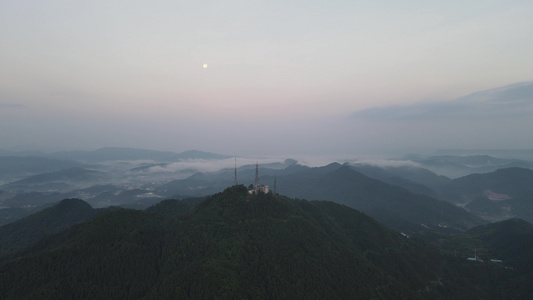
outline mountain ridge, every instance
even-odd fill
[[[142,149],[123,147],[105,147],[96,150],[88,151],[68,151],[58,152],[50,154],[51,157],[59,157],[72,160],[92,162],[124,160],[143,160],[172,161],[178,161],[186,159],[218,159],[229,158],[229,156],[196,150],[190,150],[179,153],[168,151],[163,151]]]
[[[97,297],[158,299],[165,298],[279,298],[306,299],[321,298],[432,299],[486,297],[499,286],[487,284],[493,279],[505,279],[503,270],[482,266],[471,266],[462,261],[442,256],[433,249],[404,237],[356,210],[332,202],[297,200],[270,194],[249,195],[245,186],[234,186],[211,196],[185,215],[174,217],[156,212],[121,210],[101,214],[90,222],[75,226],[70,230],[50,237],[21,252],[13,258],[0,263],[0,295],[5,299],[34,298],[39,296],[90,299]],[[469,276],[461,275],[464,270]]]

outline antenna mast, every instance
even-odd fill
[[[258,167],[258,163],[256,162],[255,180],[255,186],[258,186],[259,184],[259,174]]]
[[[238,185],[237,176],[237,171],[236,156],[235,158],[235,163],[234,178],[234,185]]]

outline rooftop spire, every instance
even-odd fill
[[[235,158],[235,163],[234,178],[234,185],[238,185],[237,176],[237,171],[236,156]]]
[[[258,163],[256,161],[256,165],[255,178],[255,185],[256,187],[259,183]]]

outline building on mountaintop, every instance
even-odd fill
[[[251,194],[257,194],[261,192],[263,193],[267,193],[269,192],[269,188],[268,185],[259,184],[259,178],[258,163],[256,163],[255,181],[254,184],[251,189],[248,190],[248,193]]]

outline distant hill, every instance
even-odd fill
[[[473,258],[477,257],[478,261],[472,263],[479,264],[491,264],[511,271],[512,279],[505,284],[506,289],[512,290],[519,286],[529,285],[533,279],[533,225],[523,220],[515,218],[494,223],[478,226],[460,234],[446,235],[448,234],[438,234],[434,232],[426,232],[421,238],[434,245],[444,252],[465,259],[468,257]],[[518,299],[523,299],[530,298],[530,295],[522,294]]]
[[[63,199],[67,198],[62,194],[58,192],[46,192],[48,193],[40,192],[21,192],[23,193],[18,193],[14,196],[4,201],[3,205],[8,207],[15,208],[37,209],[38,207],[47,205],[51,203],[55,203]]]
[[[111,206],[118,206],[137,209],[144,209],[157,203],[164,199],[164,197],[144,189],[136,188],[126,188],[109,184],[97,184],[86,188],[76,189],[65,192],[45,192],[39,191],[14,193],[2,201],[4,214],[0,214],[0,225],[11,222],[15,219],[19,218],[19,213],[21,209],[28,214],[44,208],[63,199],[70,198],[77,198],[82,199],[95,208],[99,208]],[[187,198],[181,196],[178,198]]]
[[[463,209],[450,204],[424,195],[411,193],[404,189],[368,177],[354,170],[348,165],[333,164],[328,166],[298,173],[278,179],[278,191],[287,196],[313,200],[327,200],[346,205],[366,213],[394,229],[408,234],[429,228],[440,230],[453,228],[462,230],[484,223],[481,219],[467,212]]]
[[[490,173],[478,174],[473,174],[452,180],[448,185],[444,185],[443,192],[447,192],[449,196],[457,200],[453,202],[464,202],[472,199],[476,197],[485,195],[488,190],[498,194],[505,194],[512,198],[533,192],[533,170],[513,167],[509,168],[500,169]]]
[[[511,266],[524,272],[530,273],[530,278],[533,279],[533,225],[523,220],[515,218],[478,227],[471,229],[468,233],[474,235],[485,243],[487,248],[491,250],[493,256],[505,262],[506,266]]]
[[[533,169],[533,163],[529,161],[509,158],[498,158],[487,155],[469,155],[465,156],[453,155],[428,156],[428,157],[416,155],[407,155],[404,159],[415,162],[428,169],[438,174],[442,174],[452,178],[456,178],[475,173],[485,173],[492,172],[498,169],[514,167]]]
[[[39,157],[13,156],[0,157],[0,185],[2,180],[11,182],[17,179],[40,173],[50,172],[58,170],[80,166],[80,164],[69,161]]]
[[[184,179],[173,180],[156,188],[158,193],[167,197],[171,197],[178,195],[193,196],[193,197],[209,195],[220,192],[229,186],[233,185],[234,181],[234,168],[230,169],[225,169],[215,172],[206,173],[198,172]],[[276,176],[292,174],[301,170],[308,170],[309,168],[297,164],[296,160],[288,159],[283,162],[263,164],[259,165],[260,178],[266,178],[269,180]],[[246,185],[253,184],[255,179],[255,164],[249,165],[239,166],[238,171],[238,183]]]
[[[260,182],[269,185],[272,190],[275,176],[277,183],[277,192],[290,197],[313,200],[327,200],[343,204],[366,213],[393,228],[408,234],[430,228],[436,228],[440,230],[449,230],[453,228],[461,230],[484,223],[484,221],[460,208],[443,201],[438,201],[432,197],[410,192],[405,189],[370,178],[352,169],[351,165],[342,165],[338,163],[333,163],[326,166],[313,168],[292,164],[284,169],[277,169],[259,168]],[[233,183],[233,170],[221,173],[199,173],[186,179],[172,181],[157,188],[157,192],[168,197],[175,195],[203,196],[209,193],[217,193]],[[247,184],[254,183],[255,169],[239,169],[239,182]],[[419,184],[411,182],[410,185],[430,194],[434,192],[430,189]],[[450,180],[433,174],[437,182],[449,182]]]
[[[68,231],[48,238],[0,263],[0,298],[5,299],[37,298],[94,299],[200,299],[229,298],[265,299],[469,299],[514,298],[518,295],[531,295],[531,288],[519,284],[513,289],[502,289],[509,279],[507,270],[487,265],[475,265],[440,254],[430,247],[412,241],[384,227],[370,218],[352,209],[330,202],[312,202],[290,199],[270,194],[248,195],[245,186],[236,186],[208,198],[189,213],[180,216],[150,212],[123,210],[102,214],[90,222],[73,227]]]
[[[43,173],[36,175],[30,176],[21,180],[16,181],[12,183],[16,185],[21,184],[37,184],[55,181],[93,181],[99,179],[105,175],[105,173],[99,171],[91,170],[79,167],[71,167],[73,168],[64,169],[51,172],[47,173]]]
[[[12,253],[28,246],[47,236],[60,232],[69,228],[75,224],[82,223],[88,221],[97,215],[97,211],[84,201],[77,199],[65,199],[55,205],[44,210],[11,223],[0,227],[0,256]]]
[[[27,209],[16,207],[14,208],[4,208],[0,209],[0,226],[7,224],[22,218],[31,214],[31,211]]]
[[[76,185],[81,184],[85,185],[90,184],[95,184],[103,181],[109,179],[109,176],[104,172],[77,167],[70,167],[72,168],[58,170],[50,172],[33,175],[23,179],[4,185],[3,188],[9,190],[34,191],[65,190],[74,188]]]
[[[478,174],[473,174],[455,179],[448,184],[443,186],[438,190],[444,199],[454,203],[463,203],[467,209],[480,216],[492,221],[519,217],[533,223],[533,170],[515,167],[502,169],[490,173]]]
[[[382,181],[386,183],[404,188],[412,192],[423,194],[436,198],[440,197],[439,196],[435,189],[443,185],[447,184],[452,180],[447,177],[440,175],[438,175],[426,169],[412,166],[379,166],[368,163],[355,163],[351,165],[353,169],[369,177]]]
[[[495,157],[505,158],[510,159],[515,159],[529,161],[533,161],[533,149],[445,149],[443,150],[439,150],[434,153],[437,155],[444,155],[467,156],[478,155],[481,153]]]
[[[181,153],[177,153],[168,151],[160,151],[130,148],[116,147],[107,147],[92,151],[73,151],[57,152],[50,155],[56,158],[90,162],[114,161],[121,160],[151,160],[164,162],[167,161],[178,161],[186,159],[221,159],[228,158],[228,156],[195,150],[186,151]]]
[[[162,194],[168,196],[178,195],[199,196],[204,196],[220,192],[234,183],[234,169],[225,169],[217,172],[205,173],[197,173],[187,178],[178,180],[174,180],[158,187],[157,190]],[[277,176],[280,178],[297,174],[300,176],[314,176],[315,172],[321,173],[338,168],[341,164],[335,163],[319,168],[312,168],[298,164],[295,160],[287,159],[282,163],[260,164],[259,169],[260,183],[273,185],[273,179]],[[256,164],[251,165],[245,165],[238,168],[238,183],[246,185],[253,184],[255,180],[255,172]]]

